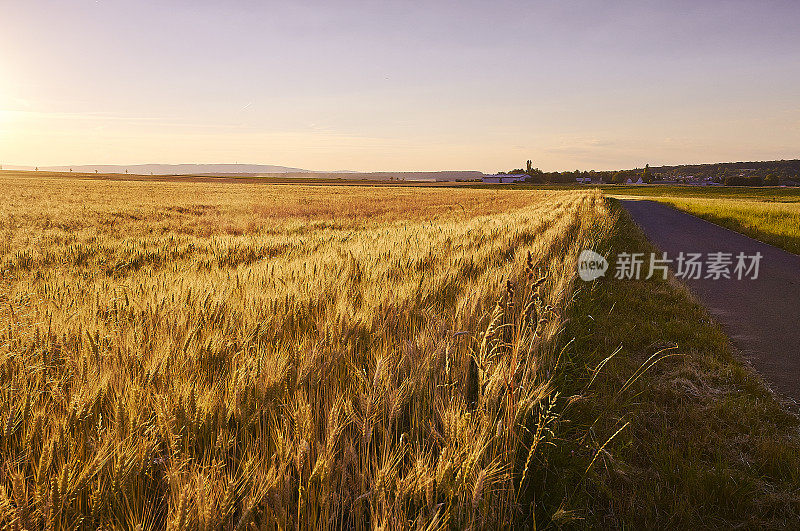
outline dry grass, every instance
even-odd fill
[[[569,404],[564,365],[559,363],[558,336],[571,298],[577,252],[605,241],[614,221],[598,191],[542,192],[298,187],[7,179],[0,185],[0,385],[0,528],[117,528],[224,529],[306,527],[497,527],[532,517],[538,489],[548,489],[546,449],[560,443],[559,430]],[[570,495],[563,493],[563,505],[551,518],[568,516]]]

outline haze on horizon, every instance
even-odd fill
[[[800,158],[800,1],[719,1],[409,2],[103,1],[0,1],[0,164],[40,165],[174,163],[231,163],[272,164],[319,170],[349,169],[362,171],[475,170],[490,172],[518,167],[528,158],[543,170],[610,169],[677,163]]]

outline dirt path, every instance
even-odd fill
[[[704,254],[719,251],[738,255],[741,251],[750,256],[759,251],[762,256],[758,280],[716,280],[704,279],[684,281],[703,304],[707,306],[714,317],[723,327],[738,348],[766,378],[776,390],[800,401],[800,256],[789,253],[657,202],[644,200],[622,200],[621,202],[654,245],[668,253],[668,258],[676,258],[679,253],[699,252]]]

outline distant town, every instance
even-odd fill
[[[525,169],[517,169],[484,176],[482,182],[496,184],[509,184],[519,182],[547,184],[563,183],[596,184],[678,184],[704,186],[800,186],[800,160],[790,160],[747,162],[738,162],[651,167],[647,165],[641,168],[613,171],[580,170],[559,172],[546,172],[534,167],[532,161],[528,159]]]

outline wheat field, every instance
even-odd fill
[[[0,187],[0,529],[73,529],[494,528],[521,520],[536,502],[531,484],[547,465],[540,454],[557,443],[566,403],[575,398],[560,394],[559,336],[574,289],[577,253],[605,241],[614,221],[598,191],[532,191],[119,182],[2,177]]]

